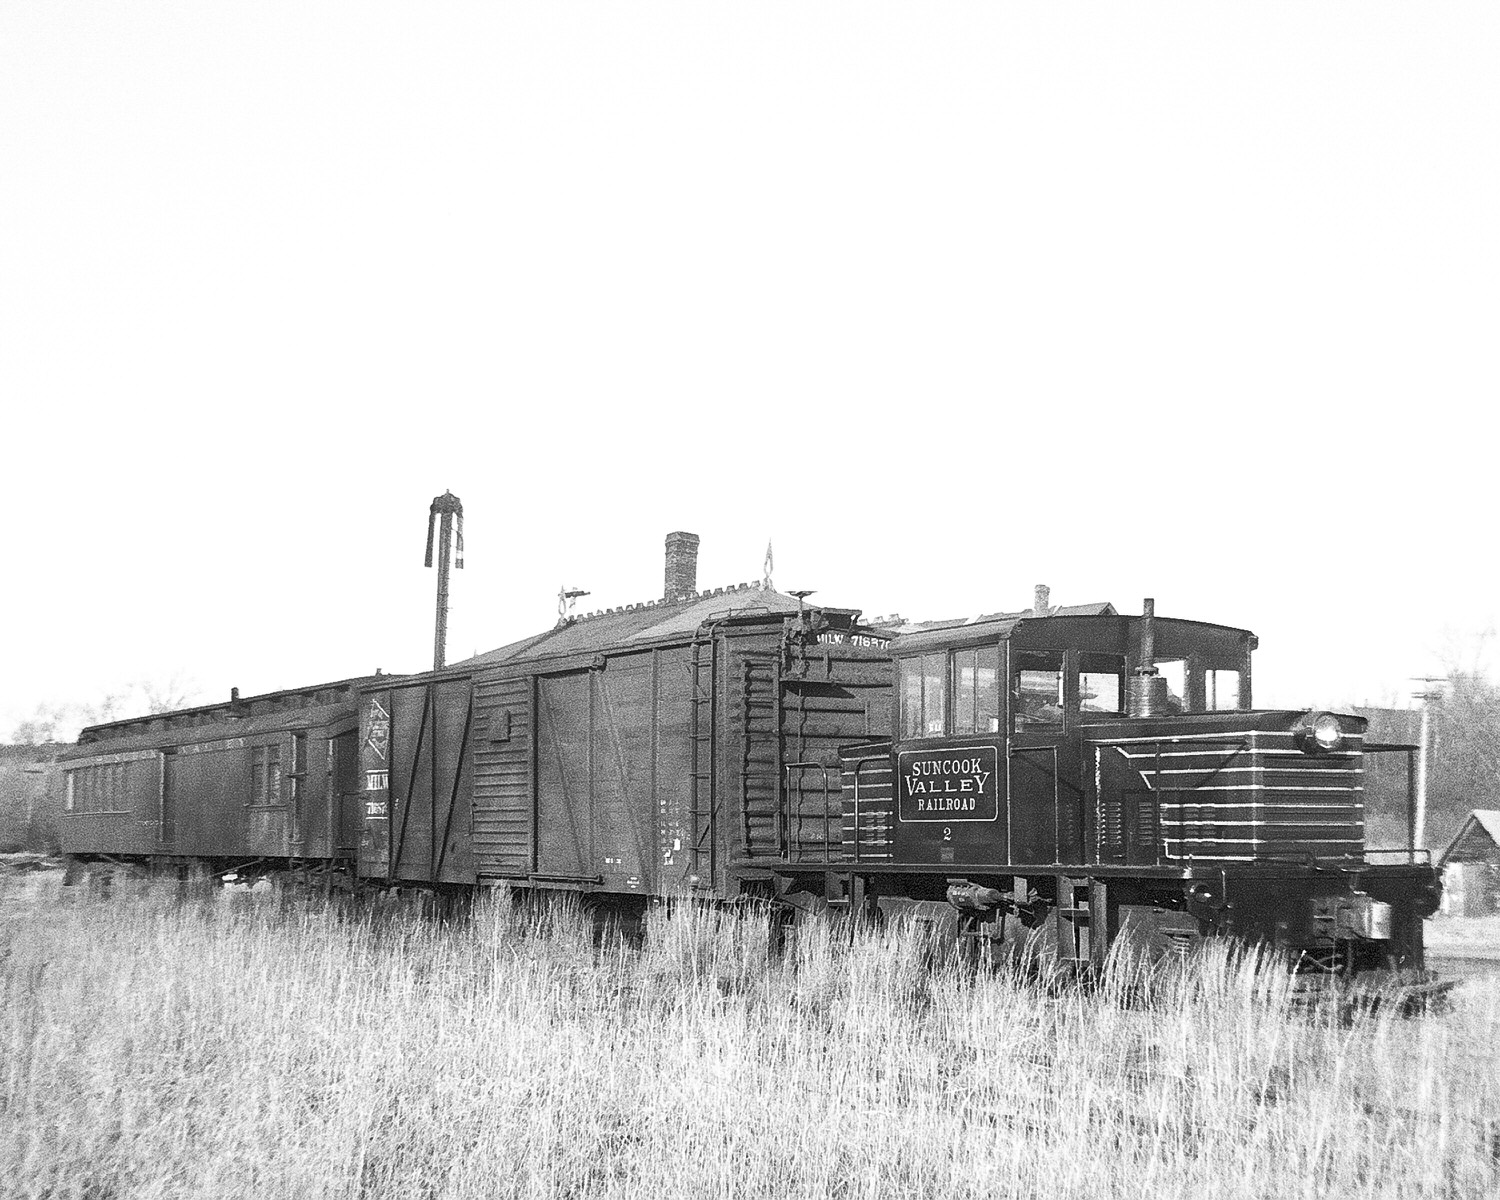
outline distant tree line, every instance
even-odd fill
[[[1480,667],[1451,664],[1444,679],[1434,684],[1429,694],[1430,718],[1427,786],[1426,845],[1435,851],[1443,849],[1473,808],[1500,808],[1500,688]],[[1407,763],[1405,754],[1371,754],[1366,759],[1367,845],[1389,847],[1406,844]],[[1368,742],[1420,744],[1421,709],[1385,709],[1354,709],[1369,720]]]
[[[1436,850],[1444,847],[1472,808],[1500,808],[1500,688],[1477,669],[1454,668],[1449,672],[1441,695],[1432,700],[1428,785],[1427,842]]]
[[[198,695],[197,685],[175,672],[166,679],[139,680],[103,696],[95,702],[39,703],[31,716],[19,722],[12,731],[11,743],[22,746],[40,746],[58,742],[73,742],[82,728],[124,718],[172,711],[191,705]]]

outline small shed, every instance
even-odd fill
[[[1465,917],[1484,917],[1500,913],[1500,810],[1472,810],[1437,861],[1443,872],[1444,892],[1441,910],[1447,915]]]

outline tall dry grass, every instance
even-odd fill
[[[596,942],[575,910],[483,905],[470,922],[443,926],[402,911],[359,917],[275,905],[228,893],[187,903],[153,891],[111,902],[44,895],[6,905],[0,931],[4,994],[0,1022],[0,1192],[10,1196],[665,1197],[962,1196],[1132,1197],[1481,1196],[1500,1194],[1500,987],[1466,986],[1451,1014],[1412,1020],[1381,1014],[1347,1023],[1292,1008],[1284,976],[1213,955],[1159,984],[1150,1007],[1135,1002],[1145,967],[1119,961],[1101,991],[1050,991],[1005,977],[966,977],[906,926],[849,938],[814,924],[782,962],[769,962],[764,924],[689,906],[652,916],[643,950]]]

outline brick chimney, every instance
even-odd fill
[[[1050,587],[1045,584],[1036,584],[1034,590],[1033,616],[1044,617],[1050,615]]]
[[[696,592],[697,557],[700,539],[696,534],[680,531],[667,534],[666,542],[664,599],[670,601]]]

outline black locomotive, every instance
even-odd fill
[[[1123,617],[1107,607],[1089,614],[1004,616],[914,631],[893,641],[897,700],[892,739],[841,751],[844,805],[840,869],[854,902],[874,892],[948,901],[961,915],[962,932],[984,946],[1045,925],[1060,961],[1097,966],[1122,932],[1157,950],[1184,950],[1202,936],[1225,935],[1278,947],[1295,957],[1301,970],[1344,974],[1382,971],[1413,980],[1423,967],[1422,919],[1437,909],[1440,882],[1424,851],[1367,849],[1364,839],[1364,760],[1370,751],[1414,748],[1365,745],[1365,720],[1331,712],[1255,710],[1250,701],[1253,636],[1245,630],[1155,617],[1148,599],[1142,617]]]
[[[581,891],[627,909],[664,897],[765,898],[791,916],[828,905],[867,910],[916,905],[957,913],[965,945],[988,949],[1040,934],[1061,961],[1096,965],[1121,934],[1171,950],[1220,934],[1279,946],[1319,972],[1419,971],[1423,921],[1437,906],[1439,879],[1422,851],[1375,852],[1364,845],[1364,721],[1346,714],[1255,710],[1251,704],[1252,634],[1219,625],[1119,613],[1109,604],[1016,613],[922,625],[862,622],[858,611],[814,606],[761,585],[695,592],[678,556],[663,599],[575,618],[566,615],[548,632],[430,673],[357,679],[87,729],[69,756],[64,845],[74,869],[310,877],[339,888],[412,887],[461,895],[489,885]]]

